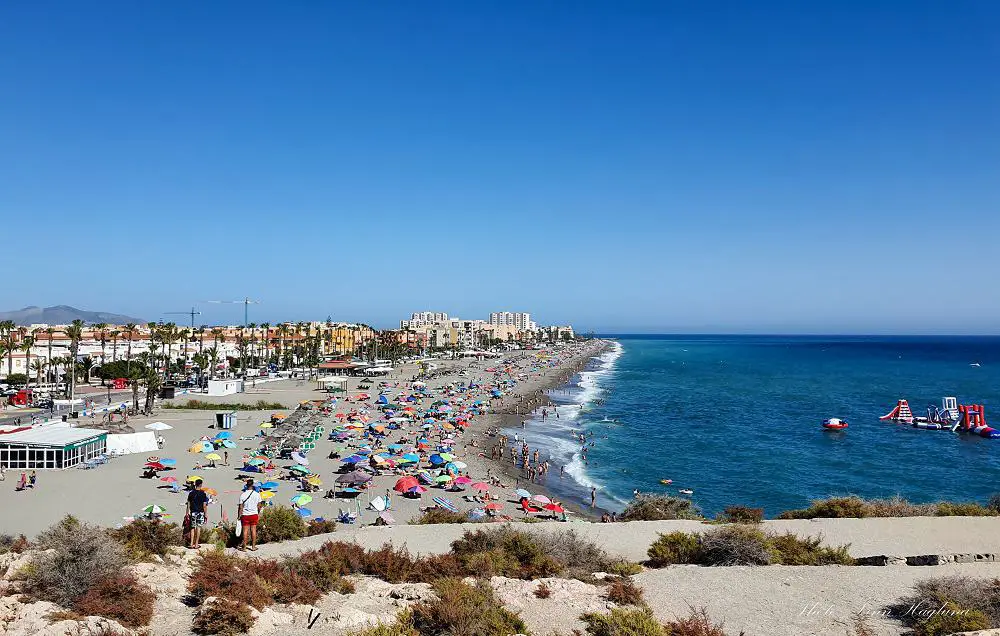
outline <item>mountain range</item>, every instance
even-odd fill
[[[90,324],[98,323],[119,324],[135,323],[140,324],[146,324],[144,320],[128,316],[98,311],[87,311],[64,305],[42,308],[31,305],[19,310],[0,312],[0,321],[12,320],[16,325],[44,324],[57,325],[68,324],[78,319]]]

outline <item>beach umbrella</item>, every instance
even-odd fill
[[[161,506],[157,505],[149,505],[142,509],[144,513],[151,514],[161,514],[165,512],[165,508]]]
[[[420,481],[426,484],[430,484],[434,483],[433,477],[429,473],[425,471],[421,471],[417,476]]]
[[[308,517],[313,515],[313,513],[310,509],[306,508],[298,508],[296,511],[299,516],[304,517]]]
[[[215,435],[215,439],[223,440],[227,439],[231,439],[232,433],[228,431],[222,431],[224,432],[220,432]]]
[[[464,485],[468,484],[472,482],[471,478],[467,476],[460,476],[454,479],[455,483],[459,485]]]
[[[411,463],[418,463],[420,460],[420,456],[415,453],[406,453],[401,456],[401,461]]]
[[[146,425],[145,428],[151,430],[158,431],[169,430],[173,428],[173,427],[163,422],[158,421]]]
[[[260,428],[264,429],[269,428],[273,428],[273,424],[269,422],[265,422],[260,425]]]
[[[304,466],[300,465],[295,465],[289,468],[290,472],[298,472],[306,474],[309,473],[309,469]]]
[[[276,495],[276,493],[272,491],[265,491],[261,493],[261,499],[266,501],[272,498]]]
[[[394,490],[401,493],[409,490],[419,485],[417,478],[409,476],[398,479],[394,486]]]
[[[339,476],[336,480],[337,483],[358,484],[366,483],[372,479],[371,475],[358,470],[356,470]]]
[[[503,504],[496,502],[493,502],[486,504],[485,509],[490,510],[502,510],[503,508]]]
[[[480,481],[480,482],[473,483],[470,487],[478,491],[482,491],[487,490],[490,488],[489,484]]]
[[[317,476],[314,475],[307,478],[307,482],[312,485],[317,486],[321,486],[322,484],[322,480]]]
[[[203,480],[202,476],[196,475],[189,475],[186,479],[187,482],[193,482],[199,480]]]
[[[432,500],[433,502],[443,508],[452,512],[458,512],[457,508],[450,500],[440,497],[434,497]]]
[[[458,469],[460,470],[464,470],[468,467],[466,463],[458,460],[455,460],[455,461],[451,463]]]
[[[388,524],[396,523],[394,519],[388,512],[381,512],[379,515],[380,518]]]
[[[440,483],[444,483],[452,480],[452,476],[446,474],[444,475],[440,475],[434,479],[435,482]]]
[[[246,461],[247,464],[253,466],[257,466],[265,464],[266,462],[265,460],[257,458],[254,458]]]
[[[154,470],[163,470],[166,468],[161,463],[157,462],[146,462],[145,466]]]
[[[237,447],[236,443],[230,440],[226,439],[221,441],[221,446],[228,449],[232,449]]]
[[[527,491],[523,489],[517,489],[516,491],[515,489],[515,494],[521,499],[526,498],[530,498],[531,494]]]
[[[161,477],[160,480],[169,483],[174,483],[178,480],[174,477],[170,476],[165,476],[167,477]]]
[[[533,499],[535,501],[543,504],[547,504],[552,503],[550,499],[544,495],[539,494],[534,496]]]
[[[205,441],[203,442],[199,442],[193,445],[188,451],[192,453],[211,452],[214,450],[214,446],[209,442]]]
[[[163,459],[159,459],[159,463],[163,465],[168,467],[172,467],[176,465],[176,460],[171,458],[161,458]]]
[[[308,504],[313,501],[313,496],[306,494],[299,494],[291,498],[291,503],[301,506]]]
[[[277,490],[279,486],[278,482],[272,481],[261,483],[260,488],[266,490]]]
[[[207,494],[208,494],[212,496],[218,496],[218,492],[216,489],[207,487],[203,487],[201,490]]]
[[[349,464],[354,464],[362,462],[367,461],[367,458],[359,455],[353,455],[342,460],[342,463]]]
[[[405,492],[416,494],[422,494],[427,492],[427,490],[424,486],[417,485],[410,488]]]
[[[216,453],[213,452],[206,455],[205,454],[205,459],[210,460],[218,461],[222,459],[222,457]]]
[[[292,452],[291,455],[291,459],[299,464],[304,466],[308,466],[309,462],[305,455],[299,452]]]
[[[448,462],[439,454],[432,454],[429,458],[430,463],[433,465],[442,465]]]
[[[561,513],[565,512],[564,508],[560,505],[556,503],[552,502],[544,506],[544,509],[556,513]]]

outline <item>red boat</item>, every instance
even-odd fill
[[[824,421],[822,425],[824,429],[831,430],[842,430],[848,428],[848,423],[838,418],[831,418]]]

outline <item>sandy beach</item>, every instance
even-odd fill
[[[230,519],[245,473],[239,472],[242,457],[256,451],[261,423],[270,420],[273,411],[238,411],[238,425],[232,432],[238,448],[229,450],[229,466],[208,467],[203,455],[187,452],[201,438],[215,436],[214,411],[158,408],[152,416],[134,417],[128,423],[137,431],[145,431],[144,425],[160,420],[174,428],[163,433],[165,445],[156,453],[119,456],[93,470],[39,471],[36,488],[15,493],[18,472],[10,471],[0,489],[0,506],[9,511],[0,524],[0,533],[34,535],[68,513],[86,521],[110,527],[124,522],[150,504],[164,507],[169,520],[180,521],[184,511],[184,491],[175,494],[167,482],[141,478],[148,455],[177,459],[176,470],[159,473],[158,477],[172,476],[183,482],[188,475],[197,474],[204,478],[204,485],[219,492],[210,512],[210,523],[218,522],[225,512]],[[509,365],[517,384],[494,403],[492,412],[471,418],[469,427],[456,440],[454,454],[469,467],[462,472],[477,481],[496,476],[505,487],[493,488],[505,515],[522,515],[511,502],[515,487],[526,487],[522,471],[512,468],[509,461],[495,462],[489,459],[489,447],[498,440],[486,434],[487,429],[519,425],[519,416],[546,403],[544,390],[561,385],[605,345],[601,340],[571,346],[543,363],[535,351],[514,351],[499,359],[440,360],[436,371],[426,383],[429,395],[438,395],[450,385],[469,383],[486,385],[494,374],[485,370]],[[395,483],[399,475],[377,476],[357,500],[327,499],[321,496],[333,483],[342,462],[327,457],[337,444],[323,436],[309,455],[311,470],[322,478],[323,486],[308,506],[316,517],[335,519],[339,510],[360,511],[359,524],[373,524],[379,513],[368,508],[369,498],[384,495]],[[376,416],[373,405],[380,381],[389,384],[384,390],[394,395],[406,389],[419,370],[415,363],[397,367],[389,377],[372,380],[356,377],[348,378],[347,399],[340,397],[329,416],[311,415],[329,431],[337,426],[337,415],[364,408]],[[207,402],[252,404],[260,400],[293,407],[306,400],[322,400],[329,397],[310,380],[277,380],[248,387],[244,393],[217,398],[190,393],[168,403],[179,404],[193,398]],[[483,504],[464,500],[461,493],[443,493],[434,488],[417,500],[391,494],[391,517],[403,525],[433,503],[430,497],[443,494],[464,513]],[[296,493],[295,482],[281,480],[274,504],[285,506]],[[295,462],[276,460],[273,478]],[[532,494],[545,494],[544,482],[526,486]],[[356,401],[362,385],[370,386],[367,400]],[[584,507],[567,505],[570,510],[590,514]]]

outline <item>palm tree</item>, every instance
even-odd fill
[[[40,385],[42,382],[42,375],[46,368],[46,362],[41,359],[37,357],[32,361],[31,368],[36,374],[36,383]]]
[[[284,362],[284,368],[288,369],[285,339],[290,332],[288,325],[283,323],[278,327],[279,339],[279,365]]]
[[[107,330],[109,325],[106,323],[97,323],[92,325],[93,331],[96,331],[101,347],[101,365],[104,366],[106,358],[105,351],[107,337]]]
[[[217,347],[211,347],[205,351],[211,363],[210,379],[214,379],[215,373],[217,366],[218,356],[219,352]]]
[[[70,407],[72,410],[75,393],[76,365],[80,341],[82,338],[83,328],[85,324],[82,320],[77,319],[72,322],[70,326],[66,327],[65,332],[70,340],[70,349],[71,353],[70,366],[71,370],[70,375],[69,391]]]
[[[117,360],[117,341],[120,334],[120,330],[114,329],[109,333],[112,339],[113,351],[113,362]]]
[[[266,322],[260,325],[263,333],[261,338],[262,354],[265,364],[270,361],[270,330],[271,324]]]
[[[199,353],[203,353],[204,345],[204,339],[205,333],[208,328],[207,325],[202,325],[198,327],[195,333],[197,334],[199,341]]]
[[[132,344],[134,336],[136,332],[137,326],[135,323],[127,323],[125,326],[125,333],[127,340],[127,345],[126,360],[130,362],[132,355]]]
[[[249,346],[249,350],[248,354],[249,364],[254,364],[253,360],[256,355],[255,345],[257,341],[256,334],[257,323],[250,323],[246,326],[249,330],[248,342]]]
[[[53,361],[52,350],[53,340],[54,334],[56,330],[52,327],[48,327],[44,330],[47,335],[48,341],[47,363],[49,367],[50,371],[53,367]]]
[[[35,339],[34,335],[30,335],[24,337],[21,343],[21,349],[25,354],[25,375],[30,378],[30,366],[31,350],[35,343]]]
[[[0,321],[0,338],[5,344],[4,349],[8,357],[8,368],[7,375],[10,376],[12,372],[14,345],[13,334],[15,327],[15,323],[11,320]]]

